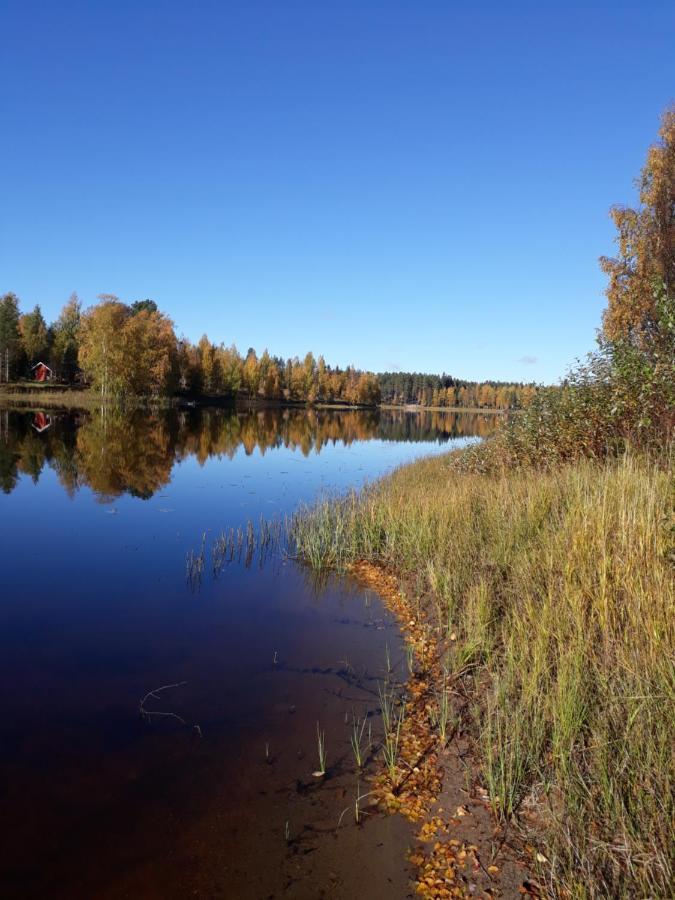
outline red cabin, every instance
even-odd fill
[[[36,381],[40,382],[44,382],[51,379],[52,375],[52,369],[42,362],[38,362],[32,369]]]
[[[51,416],[50,416],[43,412],[36,412],[32,425],[35,430],[40,434],[51,426]]]

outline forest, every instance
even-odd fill
[[[126,304],[113,294],[100,294],[96,305],[84,310],[76,293],[67,301],[56,321],[48,325],[39,305],[22,314],[18,297],[10,292],[0,299],[0,382],[12,383],[20,379],[32,379],[32,368],[41,361],[51,368],[51,381],[63,384],[78,383],[89,386],[104,399],[113,401],[127,397],[187,395],[306,404],[338,403],[352,406],[413,405],[427,407],[515,409],[528,406],[537,390],[534,385],[497,382],[467,382],[445,376],[401,372],[376,374],[351,367],[332,367],[309,351],[305,356],[285,359],[249,348],[243,356],[234,345],[214,344],[205,333],[195,345],[184,337],[177,337],[172,321],[150,298]]]
[[[514,383],[498,381],[475,382],[460,380],[444,374],[440,375],[400,372],[388,372],[377,375],[383,404],[396,406],[413,404],[425,407],[439,408],[446,407],[512,409],[528,407],[536,392],[536,386],[532,384]]]

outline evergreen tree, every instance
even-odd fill
[[[21,353],[21,344],[19,328],[19,301],[15,294],[7,293],[0,300],[0,381],[6,381],[14,377],[17,371]]]
[[[19,321],[19,327],[22,348],[28,362],[29,366],[41,360],[41,357],[45,356],[48,346],[48,333],[46,324],[39,305],[36,305],[32,312],[22,315]]]
[[[156,302],[150,299],[145,299],[143,300],[137,301],[131,304],[130,309],[131,315],[135,315],[142,311],[149,312],[159,312]]]
[[[78,364],[79,342],[79,333],[81,318],[81,305],[76,293],[73,293],[68,301],[64,306],[52,329],[52,341],[51,360],[52,368],[61,376],[69,380],[73,378]]]

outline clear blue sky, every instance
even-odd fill
[[[675,99],[675,2],[638,2],[429,2],[425,0],[284,0],[194,3],[127,0],[45,3],[1,0],[0,291],[14,290],[26,309],[38,302],[51,320],[74,289],[88,306],[104,291],[128,301],[151,297],[174,319],[178,332],[286,355],[322,352],[330,363],[368,368],[443,371],[471,379],[556,380],[574,358],[592,349],[604,298],[597,256],[612,251],[611,203],[634,201],[634,184],[664,107]]]

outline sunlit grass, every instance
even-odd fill
[[[362,492],[302,510],[291,525],[295,551],[315,567],[342,569],[360,558],[382,565],[404,577],[415,600],[425,598],[428,617],[437,626],[439,637],[450,637],[449,675],[461,675],[474,698],[472,724],[486,785],[498,816],[509,818],[526,803],[540,814],[539,836],[550,861],[550,882],[579,896],[666,896],[672,877],[675,698],[675,598],[672,565],[672,467],[629,455],[605,463],[582,460],[547,471],[517,469],[489,475],[460,470],[452,457],[431,458],[403,468]],[[385,734],[395,737],[395,721],[385,722]]]
[[[19,382],[21,383],[0,384],[0,401],[4,405],[27,409],[37,408],[90,409],[97,409],[103,406],[120,406],[119,401],[115,401],[111,398],[102,398],[99,392],[83,387],[70,388],[62,385],[31,382]],[[146,397],[127,397],[124,401],[124,409],[172,406],[173,398],[144,396]]]
[[[100,406],[100,397],[87,390],[68,390],[30,385],[18,387],[9,385],[0,387],[0,400],[4,404],[21,406],[30,408],[34,406],[44,407],[75,408],[87,408]]]

